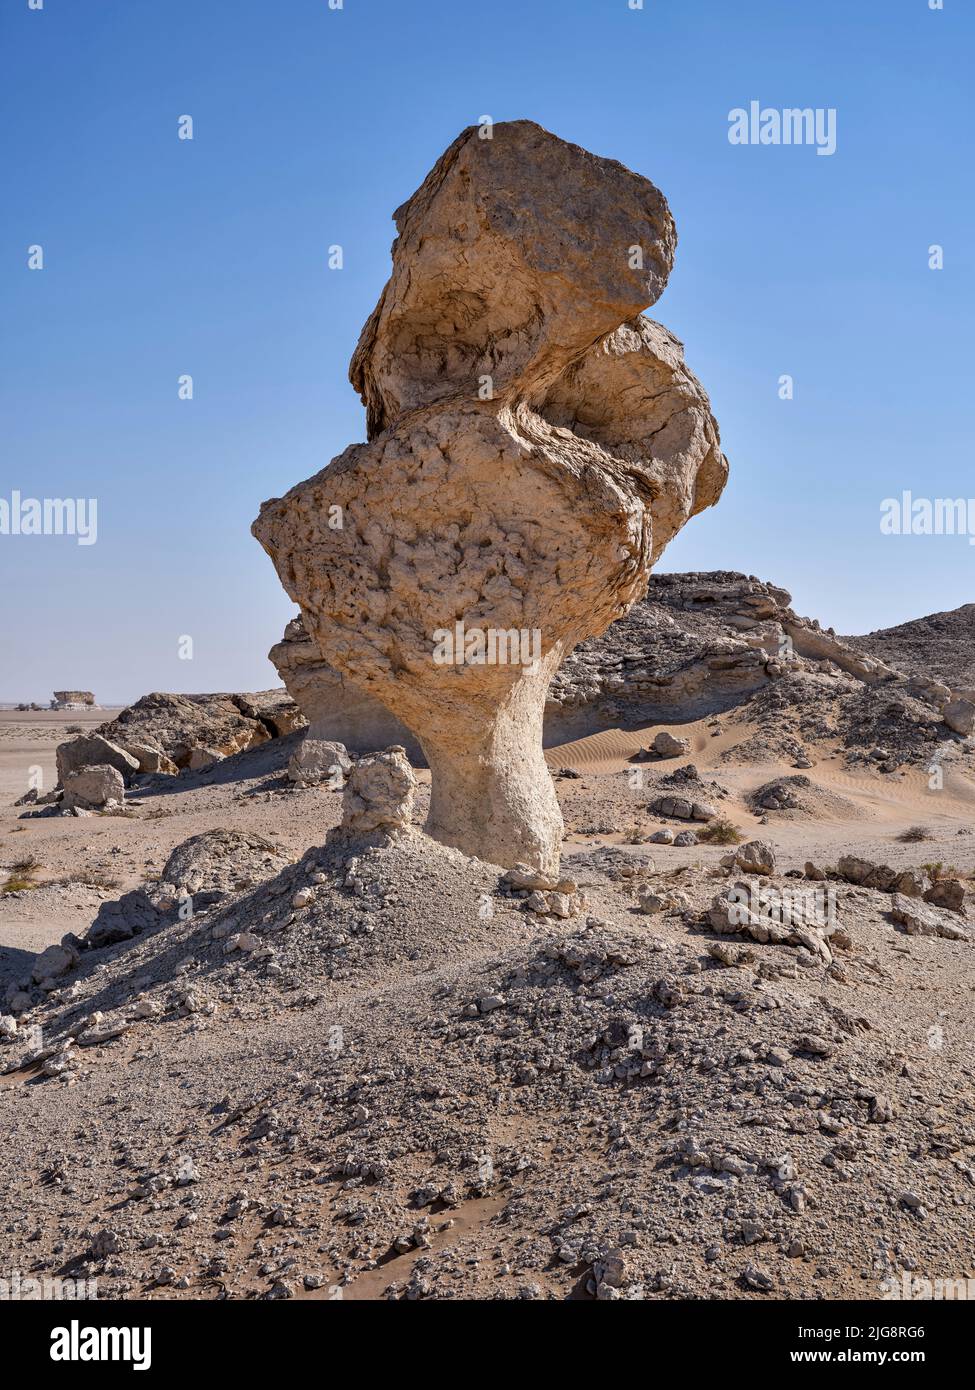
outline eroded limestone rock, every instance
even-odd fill
[[[416,779],[403,748],[395,746],[382,752],[364,757],[355,765],[344,788],[342,829],[354,836],[367,836],[377,831],[392,835],[411,829]]]
[[[100,808],[114,802],[122,803],[125,792],[125,783],[121,772],[114,766],[105,764],[94,766],[85,766],[65,774],[62,806],[67,809],[78,807],[83,809]]]
[[[312,785],[325,782],[334,790],[343,789],[345,776],[352,769],[352,761],[345,746],[339,742],[320,737],[314,724],[309,727],[298,748],[289,761],[288,768],[289,780],[300,785]]]
[[[558,871],[562,820],[542,751],[542,724],[547,688],[562,659],[582,639],[601,632],[642,594],[653,558],[684,521],[718,499],[727,471],[706,395],[684,366],[678,341],[639,314],[661,294],[671,267],[676,233],[664,197],[648,180],[523,121],[495,126],[490,141],[469,128],[447,150],[414,196],[397,212],[392,275],[359,340],[350,374],[366,405],[370,443],[352,446],[317,476],[264,505],[253,529],[303,616],[306,629],[329,664],[415,731],[433,774],[428,832],[490,862]]]
[[[68,774],[83,768],[106,766],[117,769],[124,779],[139,771],[138,761],[110,739],[96,733],[76,737],[58,746],[56,752],[57,771],[59,783],[64,784]]]

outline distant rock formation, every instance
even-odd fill
[[[784,710],[793,705],[805,739],[835,738],[866,754],[877,744],[888,747],[895,764],[920,758],[951,730],[964,736],[972,714],[957,686],[958,704],[948,701],[949,685],[923,675],[925,620],[919,620],[913,661],[901,670],[881,659],[882,645],[863,649],[872,639],[839,637],[813,619],[797,616],[786,589],[736,571],[651,574],[646,596],[603,633],[580,644],[563,662],[549,687],[544,716],[544,745],[549,747],[608,728],[681,723],[745,707],[750,700],[787,702],[767,714],[785,724]],[[285,639],[270,652],[289,690],[310,720],[321,720],[322,737],[339,738],[357,753],[367,752],[412,737],[380,702],[363,694],[328,665],[298,619],[288,625]],[[975,633],[958,632],[959,669],[975,661]],[[806,686],[818,714],[804,713]],[[891,723],[893,705],[904,712]]]
[[[64,690],[65,691],[54,691],[50,707],[54,710],[80,710],[92,708],[97,708],[93,692]]]
[[[173,775],[184,769],[197,770],[272,739],[305,727],[305,717],[285,691],[275,690],[244,694],[210,694],[190,695],[156,692],[146,695],[96,730],[57,746],[58,778],[63,786],[66,774],[82,767],[112,765],[128,779],[138,773],[160,773]]]
[[[560,140],[529,121],[463,131],[397,215],[392,275],[359,340],[350,374],[366,405],[369,444],[352,446],[317,476],[264,505],[254,528],[322,656],[341,677],[391,710],[414,733],[433,772],[428,830],[434,837],[490,862],[558,871],[562,820],[541,750],[547,688],[568,651],[621,616],[644,590],[651,562],[685,520],[717,500],[728,473],[707,396],[684,365],[679,342],[639,313],[659,297],[670,272],[677,235],[664,197],[651,183],[618,164]]]
[[[970,698],[975,690],[975,603],[967,603],[953,610],[938,612],[861,636],[848,637],[843,639],[858,650],[888,663],[910,676],[936,681],[959,696]]]

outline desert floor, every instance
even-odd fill
[[[902,934],[887,918],[884,894],[842,887],[841,910],[852,944],[832,973],[798,967],[783,948],[760,947],[727,970],[705,953],[712,936],[694,924],[718,888],[723,846],[645,844],[659,826],[636,779],[694,763],[705,782],[720,784],[722,814],[777,849],[777,874],[854,853],[901,868],[936,861],[975,874],[975,785],[956,772],[934,793],[924,772],[851,774],[836,751],[806,769],[822,809],[759,816],[748,794],[792,767],[735,761],[734,747],[750,730],[702,722],[670,729],[693,741],[689,757],[647,767],[627,760],[658,731],[608,731],[546,752],[551,769],[573,768],[582,776],[555,780],[566,824],[563,871],[578,878],[599,928],[547,920],[534,925],[503,907],[487,925],[473,921],[489,867],[470,860],[470,890],[398,882],[385,961],[380,917],[372,956],[288,982],[291,992],[226,967],[185,934],[171,959],[148,936],[100,952],[77,997],[106,1010],[171,986],[181,970],[223,982],[208,1017],[133,1023],[118,1040],[86,1050],[82,1072],[53,1080],[32,1067],[0,1074],[7,1235],[0,1236],[0,1265],[99,1274],[106,1291],[146,1297],[585,1297],[590,1264],[621,1244],[639,1297],[878,1298],[890,1273],[975,1277],[975,1128],[973,1122],[975,944]],[[71,725],[99,724],[107,715],[1,713],[0,724],[0,878],[28,855],[39,861],[36,888],[0,896],[0,989],[29,975],[34,954],[71,931],[82,937],[102,905],[158,876],[175,845],[215,827],[260,833],[300,862],[340,820],[340,796],[321,788],[293,789],[282,774],[294,737],[274,741],[146,795],[135,793],[125,815],[27,818],[13,803],[38,765],[52,787],[55,747]],[[493,988],[512,997],[535,1035],[556,1014],[548,1049],[577,1056],[577,1014],[634,1009],[670,1051],[657,1087],[594,1091],[520,1082],[547,1064],[523,1050],[505,1071],[517,1024],[501,1030],[499,1009],[472,1042],[462,1004]],[[595,940],[624,942],[640,972],[630,992],[558,979],[559,997],[534,975],[540,952]],[[594,870],[588,856],[607,847],[650,864],[650,881],[662,892],[680,888],[680,907],[653,917],[637,913],[632,888]],[[839,1060],[795,1055],[763,1071],[763,1056],[805,1019],[808,1031],[833,1035]],[[668,1158],[681,1134],[736,1152],[745,1172]],[[691,988],[690,1014],[654,1003],[654,953]],[[802,1195],[755,1176],[784,1150],[803,1158]],[[339,1078],[324,1045],[339,1019],[357,1055]],[[202,1177],[184,1192],[175,1180],[149,1181],[190,1151]],[[458,1188],[425,1206],[412,1195],[439,1165]],[[896,1097],[897,1119],[878,1125],[863,1111],[881,1083]],[[481,1149],[499,1155],[492,1182],[462,1182]],[[54,996],[35,1021],[57,1032],[73,1005]],[[914,845],[897,837],[921,822],[932,838]],[[416,823],[424,821],[429,775],[421,771]],[[238,1114],[273,1117],[245,1135]]]

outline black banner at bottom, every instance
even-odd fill
[[[539,1316],[559,1318],[554,1306],[545,1315],[535,1303],[465,1303],[442,1300],[396,1314],[389,1302],[369,1313],[368,1305],[323,1307],[343,1300],[337,1297],[317,1302],[286,1302],[269,1309],[244,1301],[39,1302],[21,1301],[0,1306],[6,1360],[13,1346],[18,1350],[18,1371],[46,1370],[67,1384],[88,1374],[175,1375],[186,1369],[188,1356],[195,1371],[243,1372],[249,1376],[281,1368],[282,1336],[287,1336],[287,1357],[323,1354],[322,1335],[329,1336],[351,1316],[357,1331],[386,1328],[390,1317],[407,1316],[407,1327],[451,1331],[458,1317],[477,1335],[495,1335],[513,1308],[518,1308],[519,1331],[535,1332]],[[679,1303],[655,1300],[591,1312],[593,1334],[629,1332],[660,1339],[688,1370],[788,1371],[800,1367],[865,1366],[929,1368],[955,1366],[969,1339],[971,1322],[964,1300],[939,1301],[794,1303],[757,1300]],[[548,1338],[539,1345],[539,1355],[549,1367],[558,1345]],[[578,1349],[579,1323],[573,1322],[570,1346]],[[520,1362],[531,1340],[521,1342]],[[544,1323],[546,1334],[559,1324]]]

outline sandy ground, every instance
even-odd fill
[[[707,721],[668,729],[692,742],[688,757],[646,764],[629,760],[659,729],[605,732],[546,752],[551,767],[581,774],[555,779],[566,825],[563,867],[583,886],[600,927],[531,920],[498,897],[489,866],[452,860],[421,837],[417,858],[388,859],[374,944],[352,935],[333,965],[328,933],[360,930],[353,899],[327,885],[316,937],[297,931],[282,936],[283,986],[225,959],[205,919],[111,947],[30,1015],[51,1036],[95,1007],[117,1018],[138,999],[164,999],[185,973],[213,993],[214,1014],[135,1023],[117,1042],[84,1049],[78,1075],[49,1080],[33,1065],[0,1074],[0,1121],[8,1138],[0,1169],[15,1215],[0,1251],[9,1266],[98,1274],[106,1296],[213,1298],[342,1297],[584,1298],[596,1251],[623,1244],[641,1297],[880,1297],[878,1278],[895,1268],[951,1278],[974,1275],[973,944],[904,934],[888,920],[886,895],[844,887],[840,909],[852,944],[827,972],[771,946],[720,969],[708,953],[707,906],[721,882],[722,845],[647,845],[663,822],[646,809],[660,781],[691,761],[743,838],[769,840],[778,850],[778,875],[855,852],[900,868],[937,861],[975,872],[974,787],[955,773],[934,793],[922,771],[851,773],[834,752],[807,767],[813,810],[761,813],[751,796],[793,766],[733,760],[750,726]],[[292,789],[281,774],[295,735],[129,798],[124,816],[30,818],[11,804],[34,765],[52,773],[54,746],[79,717],[0,714],[0,878],[28,854],[40,862],[36,888],[0,896],[0,990],[29,974],[35,954],[70,931],[83,935],[103,905],[157,877],[175,845],[216,826],[268,836],[296,861],[287,884],[230,909],[265,924],[310,868],[340,816],[340,796],[321,788]],[[622,1016],[654,1030],[667,1060],[647,1085],[590,1087],[578,1056]],[[593,852],[608,847],[636,861],[652,857],[652,887],[683,901],[655,918],[638,914],[633,889],[591,869]],[[545,953],[565,945],[608,963],[632,953],[630,968],[581,985],[570,972],[549,985]],[[743,1178],[673,1162],[674,1144],[699,1140],[745,1164]],[[190,1154],[202,1177],[189,1191],[151,1186]],[[785,1149],[800,1167],[799,1195],[764,1173]],[[500,991],[510,1002],[475,1024],[465,1021],[465,1001]],[[451,1174],[460,1194],[418,1208],[414,1190]],[[899,1119],[870,1123],[871,1095],[893,1092]],[[836,1058],[810,1057],[800,1038],[823,1033]],[[498,1167],[490,1184],[469,1176],[484,1151]],[[539,1049],[555,1055],[566,1079],[549,1083]],[[337,1021],[346,1032],[348,1057],[327,1052]],[[930,840],[910,845],[898,837],[913,824],[929,826]],[[117,1254],[92,1253],[103,1229],[120,1240]],[[425,818],[429,774],[421,772],[415,821]],[[418,1246],[406,1237],[424,1211],[432,1223]],[[257,1203],[236,1220],[227,1217],[244,1192]]]
[[[753,732],[747,723],[712,734],[708,719],[685,725],[655,725],[639,731],[609,730],[545,751],[550,769],[573,768],[583,777],[555,781],[566,821],[566,859],[588,847],[626,844],[631,828],[643,838],[666,823],[645,809],[652,780],[692,762],[705,780],[714,779],[729,791],[720,808],[750,838],[765,838],[777,848],[783,869],[801,868],[807,860],[833,866],[841,854],[855,852],[899,867],[937,860],[975,874],[975,839],[966,838],[975,823],[975,786],[960,774],[948,772],[943,789],[931,792],[923,769],[892,776],[869,772],[852,774],[839,754],[820,760],[804,771],[814,784],[843,798],[852,808],[843,818],[767,816],[767,825],[749,802],[749,795],[772,779],[796,773],[784,762],[732,766],[722,759]],[[147,797],[125,817],[27,819],[12,803],[26,788],[34,768],[41,768],[44,789],[55,785],[55,748],[72,726],[95,727],[111,714],[45,711],[31,714],[0,710],[0,871],[28,854],[40,861],[39,884],[72,876],[78,880],[74,893],[56,897],[34,890],[0,900],[0,948],[38,952],[70,930],[82,931],[99,901],[135,887],[161,868],[175,844],[217,825],[271,835],[298,855],[321,841],[338,818],[337,797],[311,789],[282,798],[273,791],[279,758],[277,749],[256,750],[246,765],[246,781],[219,773],[180,777],[169,794]],[[687,757],[643,764],[630,761],[662,728],[692,742]],[[688,849],[654,846],[669,866],[713,864],[723,851],[703,845]],[[918,823],[930,828],[932,839],[920,846],[901,844],[898,835]],[[429,773],[421,769],[418,820],[425,816]]]

